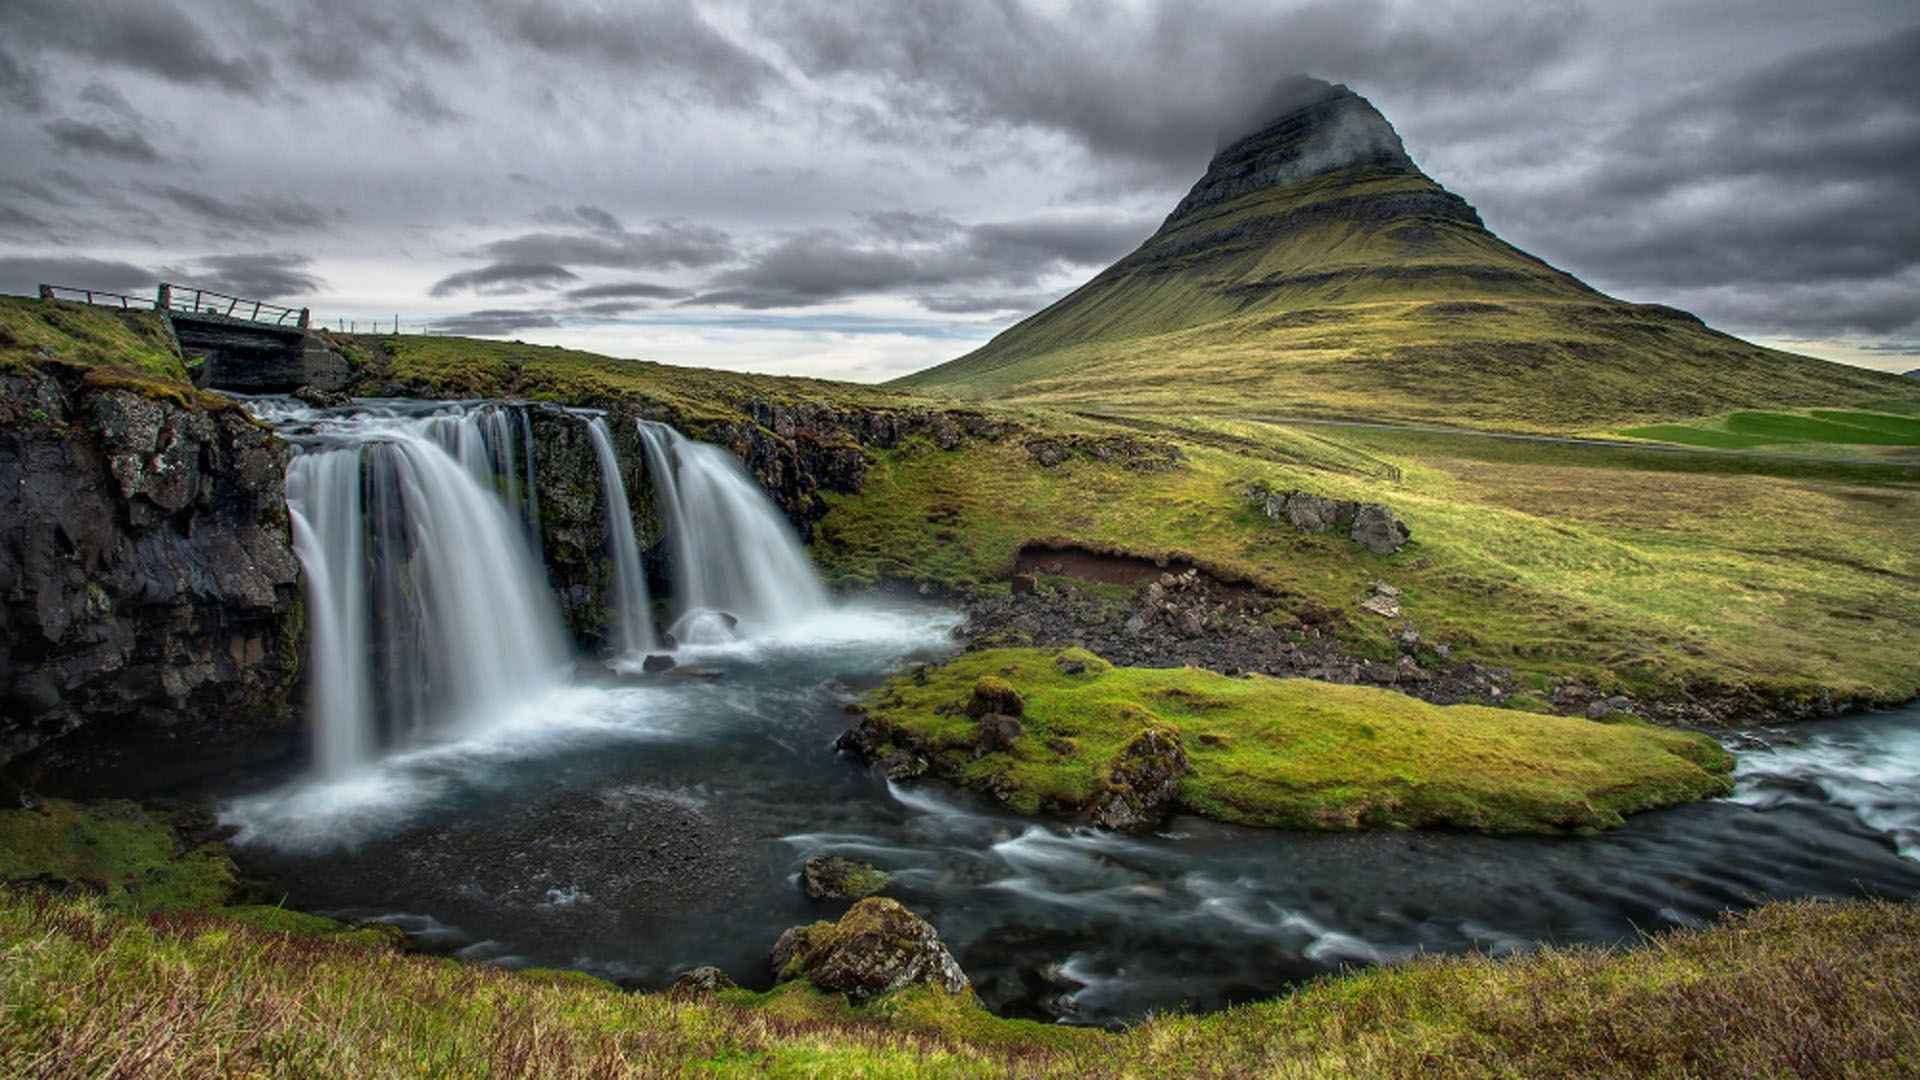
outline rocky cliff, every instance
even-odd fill
[[[608,553],[606,521],[607,510],[598,463],[588,432],[588,418],[554,406],[527,406],[536,464],[535,492],[539,502],[540,542],[550,581],[572,637],[591,652],[607,644],[613,621],[610,599],[614,569]],[[645,452],[631,413],[615,409],[609,416],[609,432],[624,484],[634,531],[656,593],[664,578],[662,539]]]
[[[237,408],[219,407],[176,385],[114,378],[98,370],[46,363],[0,373],[0,691],[0,762],[35,772],[21,757],[37,752],[64,781],[105,771],[156,780],[177,766],[209,765],[257,737],[284,739],[291,731],[291,695],[300,673],[302,608],[283,490],[286,447]]]

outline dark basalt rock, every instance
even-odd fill
[[[671,997],[682,1000],[701,997],[737,988],[737,983],[721,969],[711,966],[701,966],[683,972],[677,976],[669,991]]]
[[[46,772],[83,785],[88,772],[124,767],[119,792],[182,778],[174,769],[218,768],[223,755],[251,736],[287,737],[301,656],[302,607],[283,489],[287,452],[284,442],[237,409],[209,409],[133,390],[90,386],[82,369],[51,365],[0,376],[0,690],[0,763],[46,746]]]
[[[916,985],[932,985],[953,994],[970,990],[970,982],[930,924],[891,899],[873,896],[859,902],[836,923],[822,922],[791,928],[780,935],[769,956],[777,980],[804,978],[819,990],[844,993],[857,1002]]]
[[[608,558],[604,503],[599,466],[588,432],[589,418],[551,406],[529,406],[528,420],[537,468],[534,486],[539,509],[541,547],[550,580],[573,638],[591,650],[607,644],[613,628],[613,562]],[[634,417],[617,411],[609,415],[608,429],[623,479],[636,538],[645,562],[655,569],[662,565],[662,537],[654,502],[651,476]]]
[[[1181,780],[1191,772],[1191,766],[1177,732],[1169,726],[1150,726],[1139,732],[1117,754],[1103,779],[1101,792],[1095,797],[1092,816],[1096,823],[1112,829],[1134,829],[1157,823],[1173,808]]]
[[[808,897],[815,900],[857,900],[880,893],[889,885],[890,879],[886,873],[868,864],[840,856],[815,856],[807,859],[802,866],[801,883]]]
[[[650,654],[645,657],[642,663],[642,670],[649,673],[659,673],[675,669],[676,662],[672,656],[664,654]]]

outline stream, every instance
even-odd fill
[[[430,405],[334,416],[277,404],[257,407],[303,448],[288,482],[310,564],[326,568],[316,647],[316,763],[298,774],[259,773],[223,794],[242,867],[277,882],[294,907],[396,924],[423,948],[502,965],[579,968],[632,986],[660,988],[690,966],[715,964],[746,986],[770,986],[766,954],[781,930],[845,910],[806,899],[797,878],[809,855],[845,854],[888,870],[894,897],[935,924],[986,1005],[1002,1013],[1096,1025],[1270,997],[1316,974],[1436,952],[1521,952],[1545,943],[1628,943],[1646,932],[1710,924],[1720,912],[1780,897],[1920,896],[1920,707],[1744,736],[1733,796],[1638,816],[1604,836],[1546,839],[1424,832],[1310,834],[1256,830],[1179,816],[1154,835],[1122,835],[1009,815],[981,798],[933,782],[889,783],[833,749],[851,699],[895,670],[952,652],[958,614],[921,601],[826,597],[764,495],[739,489],[737,467],[686,439],[652,460],[675,485],[679,592],[701,597],[676,609],[675,672],[584,678],[550,655],[558,624],[522,586],[488,579],[533,565],[524,485],[483,482],[536,468],[514,425],[489,407]],[[506,600],[530,625],[472,627],[473,599],[444,595],[456,580]],[[377,698],[449,683],[449,675],[485,680],[486,690],[396,707]],[[382,518],[370,493],[385,483],[398,516]],[[414,628],[405,642],[379,642],[396,624]],[[608,543],[620,563],[634,561],[617,534]],[[678,435],[660,428],[647,441],[660,449]],[[710,615],[724,604],[737,628]]]

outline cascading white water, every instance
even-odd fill
[[[601,473],[603,502],[605,508],[609,554],[613,562],[613,598],[617,620],[619,649],[624,653],[634,653],[658,648],[658,641],[654,632],[651,608],[624,482],[605,417],[594,417],[589,424],[589,432]]]
[[[666,533],[674,590],[676,621],[673,634],[685,643],[702,644],[732,637],[734,628],[712,613],[725,612],[737,617],[743,634],[765,633],[817,614],[830,606],[829,597],[788,521],[733,455],[720,447],[691,440],[666,425],[642,421],[640,425]]]
[[[554,604],[515,510],[520,496],[512,419],[495,406],[420,417],[362,413],[328,420],[290,464],[286,493],[301,537],[297,548],[308,576],[313,631],[309,678],[317,765],[325,772],[339,773],[369,760],[383,746],[415,742],[431,728],[473,718],[525,700],[556,684],[567,657]]]

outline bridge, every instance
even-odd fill
[[[350,373],[344,357],[330,348],[325,340],[310,332],[310,309],[284,306],[187,285],[162,282],[151,298],[81,287],[41,284],[38,291],[42,301],[74,301],[129,311],[152,310],[164,314],[185,358],[205,358],[195,382],[210,388],[250,393],[283,393],[306,385],[334,391],[345,387]]]

